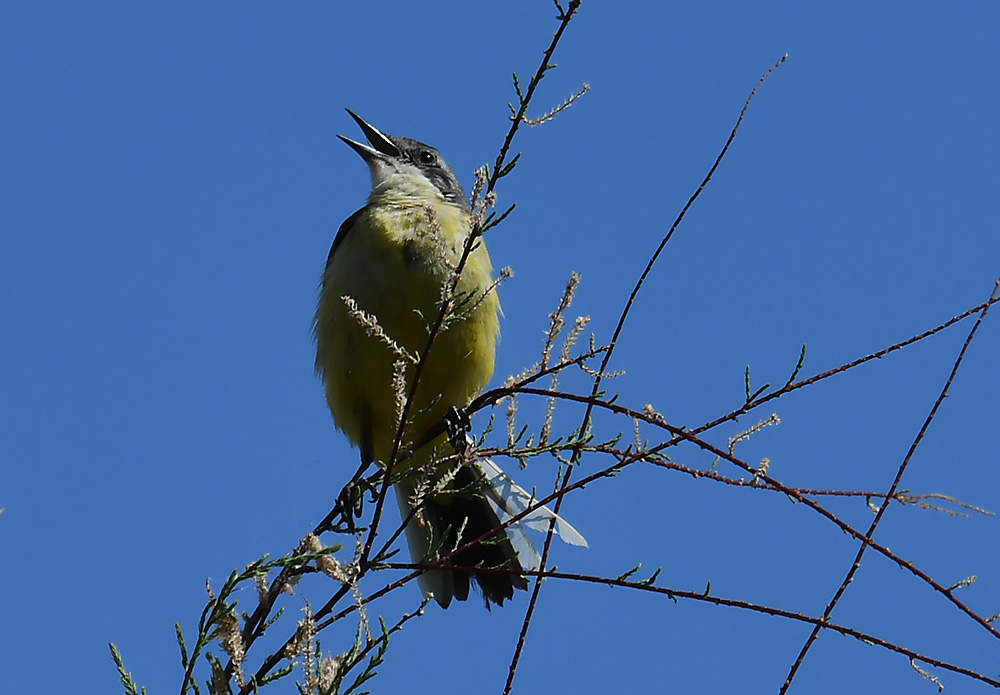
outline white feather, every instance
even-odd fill
[[[423,594],[429,596],[433,596],[446,609],[453,598],[453,580],[451,572],[440,570],[428,570],[418,576],[418,584]],[[406,524],[405,534],[411,557],[415,563],[421,563],[429,551],[430,535],[430,530],[415,517]],[[402,519],[407,519],[413,508],[413,499],[414,491],[412,485],[403,482],[395,485],[395,494]]]
[[[504,521],[517,515],[535,504],[538,500],[517,484],[496,464],[490,458],[478,458],[477,462],[490,484],[486,495],[498,510],[498,516]],[[586,539],[568,522],[545,506],[541,506],[522,517],[518,523],[507,529],[511,532],[512,541],[515,537],[513,531],[520,525],[542,533],[547,533],[553,520],[555,521],[555,534],[562,540],[570,545],[588,547]],[[520,534],[527,537],[521,529]],[[537,556],[537,550],[533,553]]]

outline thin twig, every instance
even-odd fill
[[[1000,301],[1000,297],[991,297],[990,299],[959,314],[929,330],[901,342],[808,378],[784,386],[771,393],[761,396],[749,404],[720,417],[692,430],[696,434],[710,430],[726,422],[735,420],[742,415],[788,393],[850,370],[870,361],[878,359],[938,333],[972,315],[982,311]]]
[[[708,173],[682,209],[652,255],[636,283],[622,311],[599,370],[594,379],[592,397],[599,393],[608,365],[635,300],[661,253],[693,204],[698,199],[718,168],[735,138],[752,101],[761,85],[787,58],[787,53],[773,65],[758,81],[751,91],[727,140]],[[518,664],[538,599],[541,583],[537,579],[533,586],[529,604],[509,667],[507,681],[503,693],[509,695]],[[558,487],[559,494],[555,500],[554,513],[559,514],[566,489],[569,485],[574,467],[579,460],[581,449],[576,449]],[[540,567],[545,569],[553,536],[554,524],[553,520],[546,537],[541,556]],[[589,405],[585,411],[579,432],[588,431],[593,409]]]
[[[989,311],[989,304],[982,309],[977,320],[972,327],[955,360],[944,385],[898,468],[894,479],[884,497],[884,501],[876,513],[851,566],[823,613],[822,620],[828,619],[851,583],[860,567],[862,559],[870,544],[871,540],[900,485],[903,477],[916,451],[946,398],[961,366],[967,351]],[[811,632],[792,665],[778,694],[782,695],[786,693],[811,647],[818,637],[820,629],[817,625]],[[1000,277],[998,277],[989,299],[994,300],[1000,291]],[[995,636],[999,637],[988,623],[982,622]],[[953,598],[950,589],[942,588],[943,593]]]

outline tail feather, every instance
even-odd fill
[[[426,595],[434,597],[443,608],[449,607],[454,592],[452,571],[438,569],[424,571],[418,578],[418,583],[422,592]],[[411,557],[415,563],[423,562],[429,553],[432,531],[425,527],[429,524],[429,515],[424,515],[423,523],[414,516],[406,525],[405,534]],[[402,519],[406,519],[411,514],[414,492],[413,487],[405,483],[400,483],[395,486],[397,502]]]
[[[449,487],[454,491],[423,502],[419,514],[410,519],[405,530],[409,549],[414,562],[422,562],[436,555],[443,555],[491,532],[503,523],[534,505],[535,498],[511,480],[494,462],[487,458],[460,467]],[[471,584],[476,584],[482,592],[487,608],[513,598],[514,590],[527,590],[527,578],[518,571],[538,569],[541,557],[527,534],[527,528],[546,533],[554,521],[556,534],[567,543],[586,547],[587,543],[583,536],[566,521],[544,506],[525,515],[520,521],[449,558],[443,568],[425,571],[418,579],[422,592],[433,596],[442,607],[447,608],[453,599],[467,600]],[[410,515],[415,495],[415,483],[404,481],[396,485],[397,499],[403,519]],[[515,572],[479,571],[473,568],[504,568]]]
[[[457,494],[441,515],[450,536],[445,547],[459,547],[492,532],[485,540],[457,553],[452,559],[453,564],[460,566],[521,570],[522,566],[517,553],[506,531],[495,531],[502,523],[486,497],[480,492],[470,495]],[[469,578],[479,586],[483,594],[487,607],[492,603],[502,605],[504,600],[513,598],[514,589],[526,590],[528,585],[525,577],[519,574],[496,572],[480,572],[464,573],[454,572]],[[457,488],[475,490],[482,474],[471,466],[462,466],[454,482]]]
[[[419,562],[428,556],[432,546],[443,555],[491,532],[501,525],[497,513],[481,491],[474,492],[482,476],[478,470],[466,465],[459,470],[451,484],[456,491],[424,502],[418,517],[411,519],[406,528],[407,541],[414,561]],[[419,582],[424,593],[433,595],[441,606],[447,608],[453,598],[462,601],[468,598],[470,584],[475,583],[482,592],[487,608],[492,604],[500,605],[512,598],[515,589],[527,590],[527,580],[522,574],[482,571],[470,568],[496,568],[522,570],[518,554],[505,531],[499,531],[486,539],[454,554],[446,561],[446,565],[471,569],[431,569],[420,576]],[[397,486],[397,500],[404,518],[410,512],[413,494],[412,488],[404,483]]]

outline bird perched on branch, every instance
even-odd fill
[[[317,348],[316,363],[335,424],[361,452],[362,463],[388,466],[400,426],[400,417],[421,366],[398,454],[417,445],[411,457],[394,462],[392,474],[410,549],[415,564],[436,560],[480,537],[489,538],[441,560],[441,568],[422,573],[420,587],[443,607],[468,597],[470,583],[478,584],[488,607],[512,598],[515,589],[527,589],[526,577],[518,572],[538,565],[537,553],[520,528],[496,532],[504,519],[528,507],[532,500],[489,460],[476,462],[454,454],[456,440],[443,434],[426,443],[452,410],[464,408],[493,374],[500,312],[489,254],[481,237],[475,240],[462,268],[458,268],[473,228],[468,202],[456,175],[435,148],[411,139],[385,135],[348,109],[363,132],[368,145],[340,136],[368,165],[372,186],[367,204],[344,221],[335,238],[325,267],[314,325]],[[523,521],[544,531],[555,516],[539,509]],[[422,357],[444,302],[450,307],[422,362]],[[514,572],[488,572],[482,568],[508,569]]]

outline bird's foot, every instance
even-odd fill
[[[362,517],[365,491],[369,493],[374,504],[377,491],[375,483],[367,477],[359,477],[355,476],[340,492],[335,505],[328,518],[330,522],[329,530],[352,533],[359,530],[354,520]]]
[[[468,446],[468,442],[466,433],[471,431],[471,421],[466,411],[462,409],[452,406],[444,418],[444,423],[449,440],[449,442],[456,453],[460,454],[464,454]]]

